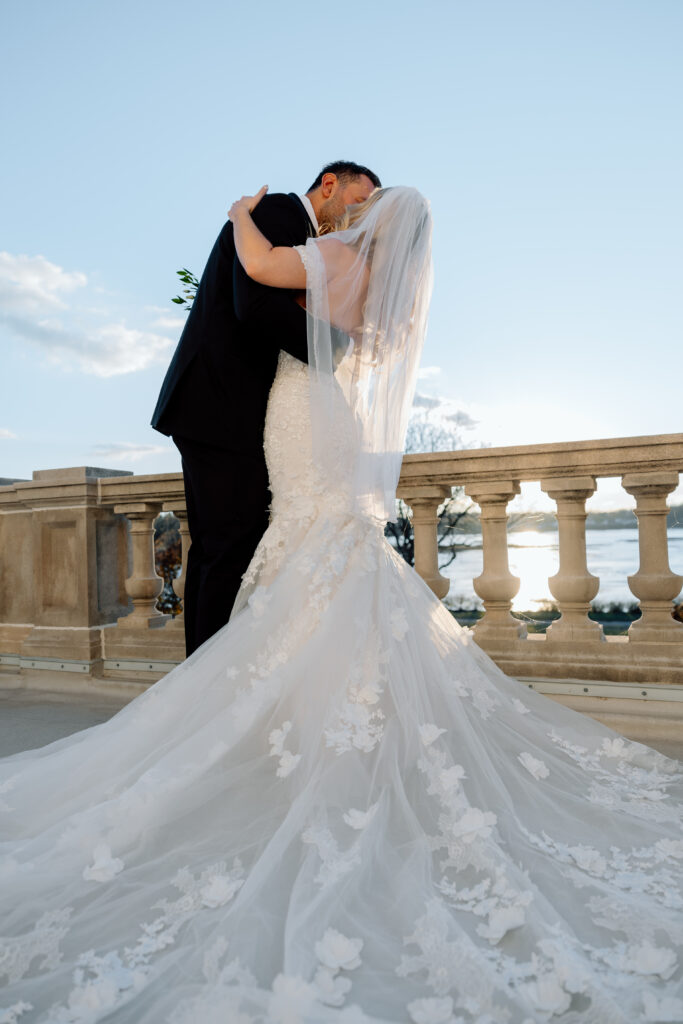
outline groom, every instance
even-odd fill
[[[228,621],[241,579],[268,524],[269,488],[263,445],[263,432],[268,396],[275,374],[280,348],[307,362],[306,314],[292,292],[260,285],[248,278],[235,254],[232,222],[225,223],[210,254],[191,309],[162,386],[151,423],[156,430],[171,436],[181,455],[191,544],[185,573],[184,610],[187,657]],[[274,246],[303,245],[308,236],[331,229],[348,205],[364,201],[381,182],[370,169],[346,160],[326,165],[305,194],[267,194],[253,212],[255,223]]]

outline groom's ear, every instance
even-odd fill
[[[338,183],[338,178],[336,174],[328,172],[323,175],[320,187],[322,195],[327,200],[334,192]]]

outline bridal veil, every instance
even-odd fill
[[[432,220],[428,201],[413,187],[393,187],[377,191],[352,214],[349,228],[308,240],[303,256],[307,269],[307,312],[313,453],[320,476],[338,484],[339,469],[335,455],[335,439],[344,429],[339,416],[347,417],[350,408],[355,432],[355,448],[352,473],[348,482],[351,507],[382,522],[395,519],[395,494],[402,461],[404,441],[426,329],[432,286],[431,244]],[[341,390],[346,403],[338,402]]]

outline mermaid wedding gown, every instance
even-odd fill
[[[332,492],[315,478],[308,434],[307,367],[283,352],[269,401],[265,439],[273,496],[271,524],[255,554],[230,622],[182,664],[102,725],[1,761],[0,964],[0,1021],[51,1024],[257,1024],[404,1024],[615,1024],[683,1020],[682,765],[522,686],[499,670],[385,540],[376,522],[348,512],[343,431],[338,438],[339,489]]]

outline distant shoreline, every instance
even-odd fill
[[[639,525],[633,509],[621,509],[612,511],[596,512],[588,512],[586,519],[586,530],[635,529]],[[511,520],[508,526],[508,533],[533,531],[546,532],[557,531],[557,519],[554,513],[541,511],[527,511],[529,512],[511,513]],[[479,512],[471,511],[462,519],[457,528],[460,533],[481,533]],[[667,528],[683,528],[683,503],[670,507],[667,517]]]

